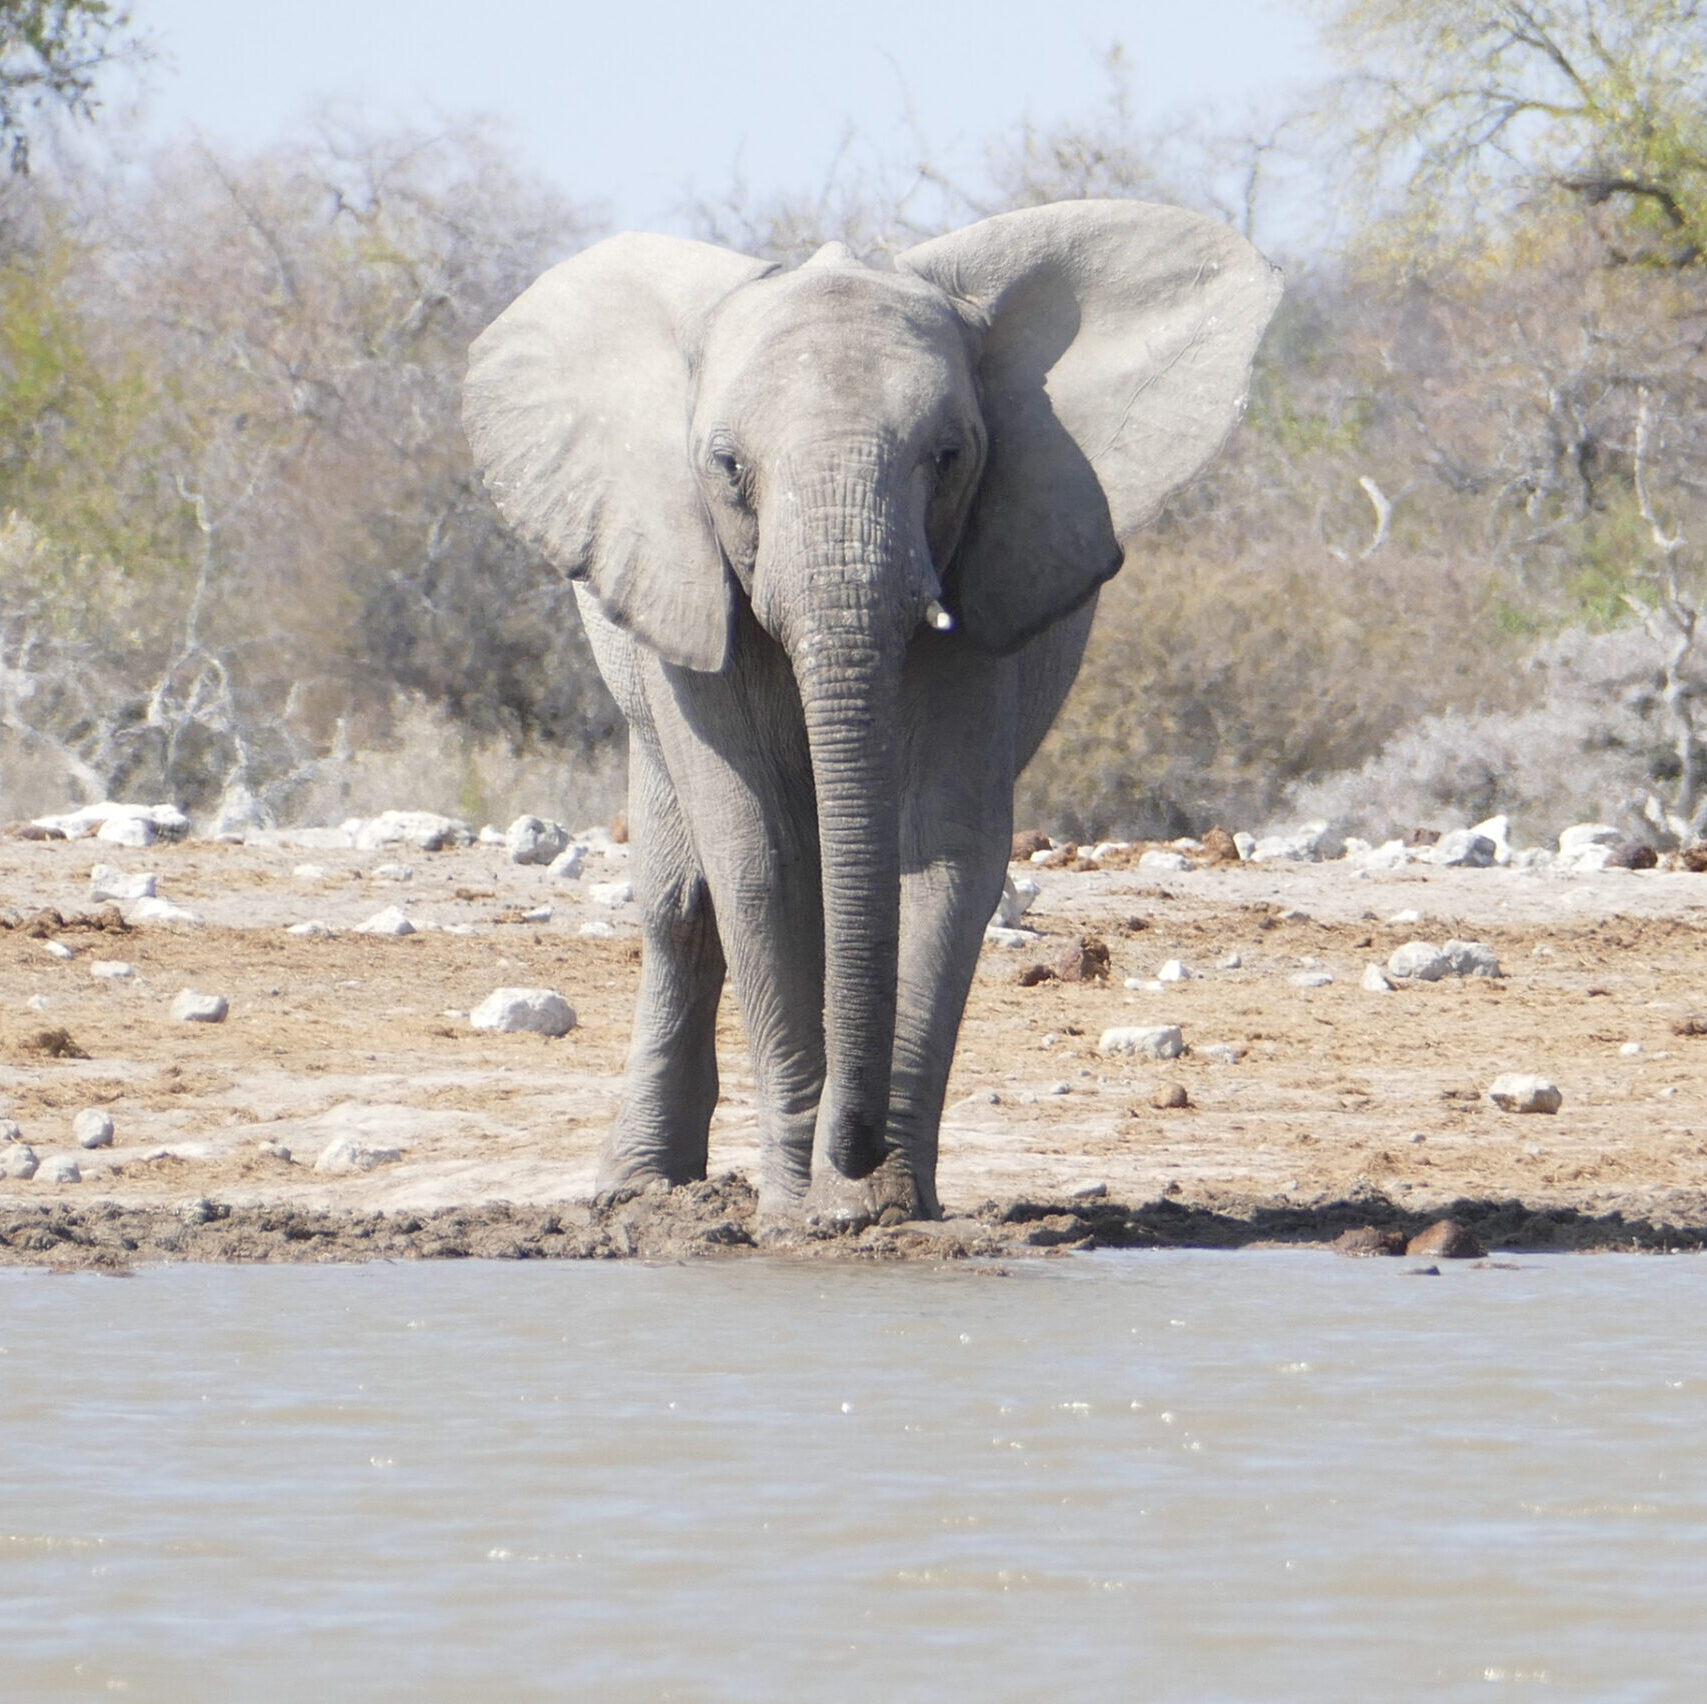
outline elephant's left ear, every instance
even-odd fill
[[[989,446],[985,475],[951,570],[951,597],[970,637],[993,651],[1010,651],[1083,603],[1122,563],[1124,541],[1218,452],[1242,412],[1252,359],[1281,293],[1280,274],[1248,242],[1218,221],[1171,206],[1106,200],[1061,203],[1000,215],[905,251],[896,264],[943,289],[983,331],[979,374]]]
[[[605,240],[549,270],[516,300],[473,344],[464,396],[464,423],[478,463],[500,511],[519,536],[572,578],[588,581],[605,613],[671,663],[709,672],[723,668],[729,654],[734,588],[689,465],[687,444],[693,345],[707,315],[731,291],[771,270],[768,265],[703,243],[632,232]]]

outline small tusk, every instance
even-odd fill
[[[944,633],[953,631],[956,625],[956,617],[938,601],[933,599],[926,606],[924,619],[934,630]]]

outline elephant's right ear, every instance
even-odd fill
[[[729,658],[733,585],[687,458],[692,345],[708,312],[736,287],[771,270],[766,264],[710,245],[663,236],[631,233],[605,240],[544,273],[478,338],[471,349],[463,418],[473,452],[501,514],[520,538],[573,578],[586,580],[611,619],[671,662],[702,671],[719,671]]]

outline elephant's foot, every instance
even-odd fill
[[[908,1164],[898,1155],[892,1154],[877,1169],[862,1179],[849,1179],[827,1168],[818,1172],[796,1210],[807,1227],[838,1233],[855,1233],[873,1224],[892,1225],[927,1216],[923,1194]]]
[[[596,1179],[594,1198],[595,1205],[608,1206],[652,1190],[669,1190],[704,1176],[703,1170],[692,1176],[676,1176],[654,1159],[607,1150],[601,1159]]]

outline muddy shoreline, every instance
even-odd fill
[[[1409,1210],[1378,1195],[1306,1206],[1292,1204],[1078,1201],[989,1201],[964,1218],[868,1228],[856,1233],[760,1227],[755,1194],[745,1178],[735,1173],[671,1191],[654,1190],[613,1203],[528,1206],[498,1202],[423,1211],[373,1212],[228,1204],[204,1198],[173,1207],[88,1203],[8,1204],[0,1213],[0,1265],[117,1271],[152,1262],[333,1264],[372,1260],[536,1259],[685,1261],[763,1256],[822,1261],[915,1262],[1033,1258],[1099,1249],[1230,1248],[1342,1245],[1342,1252],[1369,1253],[1357,1232],[1398,1233],[1387,1252],[1402,1252],[1403,1243],[1443,1217]],[[1475,1252],[1697,1252],[1707,1245],[1707,1212],[1691,1223],[1494,1201],[1459,1200],[1444,1214],[1469,1233]]]

